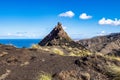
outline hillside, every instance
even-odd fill
[[[119,80],[120,78],[120,73],[119,69],[120,65],[120,61],[115,59],[111,59],[100,55],[95,55],[80,57],[64,56],[60,56],[53,53],[48,52],[38,49],[19,49],[11,46],[1,45],[0,46],[0,80],[110,80],[114,79],[115,80]],[[46,77],[48,78],[50,79],[46,79]]]
[[[55,52],[59,50],[60,53],[61,51],[60,55],[62,53],[64,55],[76,55],[77,56],[86,54],[85,55],[91,54],[90,53],[90,51],[85,48],[85,47],[80,44],[77,43],[68,36],[68,35],[64,30],[61,23],[59,21],[58,24],[54,27],[56,28],[52,28],[54,29],[44,38],[42,39],[44,40],[40,41],[36,47],[39,48],[43,47],[41,48],[44,49],[48,49],[48,51],[49,51],[53,50],[53,52]],[[58,49],[56,50],[54,51],[54,49]]]
[[[89,39],[80,40],[78,43],[84,46],[88,49],[93,52],[98,52],[106,54],[119,56],[120,54],[119,55],[120,49],[120,33],[115,33],[108,35],[104,36],[100,36]]]

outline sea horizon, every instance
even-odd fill
[[[18,48],[30,48],[33,44],[37,44],[43,39],[0,39],[0,44],[8,45],[12,45]]]
[[[16,38],[18,39],[13,38],[11,39],[0,39],[0,44],[9,45],[16,46],[14,47],[21,48],[32,48],[30,47],[34,44],[38,44],[42,39],[36,39],[38,38],[35,39],[31,39],[33,38],[29,39],[25,38],[27,39],[23,38],[24,39],[19,38],[21,39]],[[81,40],[79,39],[72,39],[75,41]]]

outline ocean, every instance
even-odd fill
[[[24,48],[29,48],[34,44],[36,44],[40,42],[42,40],[40,39],[0,39],[0,44],[11,45],[12,45],[18,48],[21,48],[26,47]]]

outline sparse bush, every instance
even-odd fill
[[[32,44],[31,48],[36,49],[40,49],[41,47],[37,44]]]
[[[83,57],[84,56],[91,55],[93,54],[88,51],[76,50],[74,50],[70,52],[69,55],[70,56],[79,56]]]
[[[2,54],[0,54],[0,57],[2,57],[8,54],[8,52],[2,52]]]
[[[53,48],[52,51],[53,53],[64,56],[65,55],[63,51],[57,48]]]
[[[52,76],[50,74],[43,72],[41,73],[40,73],[37,79],[38,80],[52,80]]]
[[[114,60],[120,61],[120,57],[115,56],[105,55],[104,57],[109,59]]]
[[[19,66],[25,66],[31,64],[27,61],[23,63]]]
[[[108,75],[113,77],[113,80],[120,80],[120,67],[115,65],[110,65],[112,66],[108,66],[108,74],[107,72]]]
[[[7,72],[1,75],[0,76],[0,80],[5,80],[5,79],[9,74],[10,76],[11,70],[6,69],[8,70],[5,71]]]
[[[72,51],[71,53],[70,51],[69,56],[78,56],[76,55],[75,55]]]
[[[90,74],[86,72],[85,73],[81,73],[81,76],[83,80],[90,80]]]
[[[73,49],[70,47],[67,49],[71,51]]]
[[[46,47],[41,47],[41,46],[37,44],[34,44],[30,47],[33,49],[40,49],[46,51],[50,51],[49,47],[44,46]]]
[[[50,46],[52,47],[46,46],[42,47],[37,44],[33,44],[32,47],[34,49],[39,49],[53,53],[64,56],[84,56],[91,55],[93,54],[86,50],[81,50],[78,48],[74,48],[66,46],[60,46],[62,47],[58,46],[54,47],[56,46]],[[65,52],[67,53],[64,53]]]
[[[42,48],[42,50],[46,51],[50,51],[50,49],[46,48]]]

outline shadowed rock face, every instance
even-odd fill
[[[65,43],[73,41],[71,39],[63,29],[62,26],[62,24],[58,22],[57,26],[42,40],[39,44],[39,45],[44,46],[49,46],[56,45],[60,45]]]
[[[100,36],[89,39],[81,40],[80,39],[79,43],[84,46],[88,49],[93,52],[99,52],[107,54],[109,53],[113,53],[114,51],[115,54],[120,51],[120,33],[115,33],[108,35],[104,36]]]

